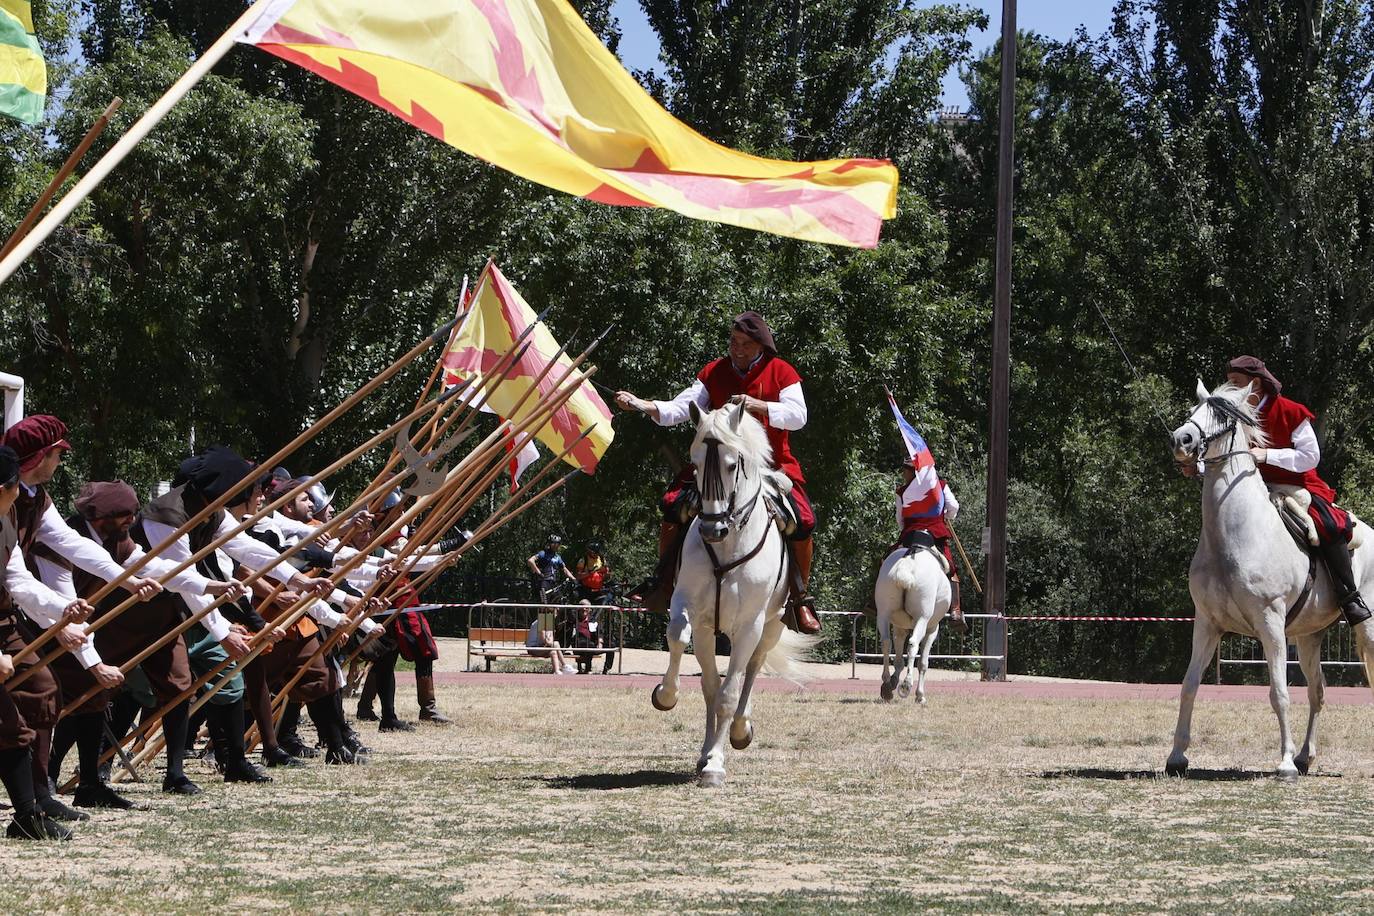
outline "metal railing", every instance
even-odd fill
[[[1222,684],[1222,670],[1224,666],[1264,666],[1268,664],[1258,639],[1238,634],[1228,633],[1223,636],[1219,644],[1214,666],[1215,683]],[[1339,623],[1328,629],[1324,635],[1321,653],[1321,664],[1323,668],[1349,668],[1364,669],[1353,631],[1349,626]],[[1294,644],[1289,643],[1288,650],[1287,666],[1292,667],[1299,665]]]
[[[1000,615],[980,613],[965,613],[964,618],[968,625],[968,632],[961,635],[953,633],[948,626],[942,625],[934,643],[929,657],[931,661],[981,662],[991,660],[1006,662],[1006,655],[990,655],[983,652],[985,627],[988,620],[997,619]],[[828,612],[858,618],[852,625],[851,679],[856,678],[856,665],[861,660],[866,663],[880,662],[882,658],[881,643],[875,626],[861,628],[860,621],[865,615],[857,612]],[[905,648],[893,646],[895,657],[905,659]]]

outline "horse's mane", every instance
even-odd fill
[[[1250,447],[1268,447],[1269,441],[1256,407],[1247,400],[1251,390],[1249,386],[1238,386],[1226,381],[1211,392],[1211,396],[1227,401],[1244,420],[1240,425]]]
[[[721,444],[737,451],[743,458],[756,466],[769,467],[772,462],[772,451],[764,426],[746,410],[741,418],[737,430],[731,428],[730,418],[736,408],[731,405],[705,414],[694,438],[693,450],[708,437],[716,438]]]

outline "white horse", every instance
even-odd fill
[[[680,661],[690,639],[700,666],[706,713],[705,735],[697,766],[700,786],[719,787],[725,782],[725,738],[737,751],[748,747],[753,738],[750,697],[756,675],[765,662],[781,675],[796,676],[794,658],[816,641],[785,632],[781,614],[788,589],[786,544],[765,499],[766,486],[787,493],[791,484],[786,477],[770,469],[771,451],[763,426],[739,405],[702,414],[693,404],[691,411],[697,431],[691,450],[701,497],[701,509],[684,542],[680,570],[671,602],[667,637],[670,653],[668,669],[650,697],[655,708],[667,711],[677,704]],[[717,670],[715,652],[716,632],[727,634],[732,649],[723,684]]]
[[[1191,660],[1182,688],[1177,728],[1165,771],[1174,776],[1186,773],[1192,709],[1200,680],[1225,631],[1254,636],[1261,643],[1268,665],[1271,705],[1279,721],[1280,760],[1276,775],[1287,779],[1308,771],[1317,756],[1316,721],[1324,703],[1324,679],[1320,664],[1322,634],[1340,615],[1332,583],[1322,564],[1301,610],[1286,627],[1286,618],[1307,586],[1310,558],[1294,544],[1272,502],[1248,448],[1267,444],[1253,407],[1247,401],[1251,388],[1223,384],[1210,394],[1199,380],[1197,388],[1198,406],[1172,436],[1176,461],[1203,463],[1203,520],[1201,537],[1189,571],[1189,589],[1196,608]],[[1309,718],[1306,738],[1296,757],[1288,719],[1287,644],[1291,640],[1297,644],[1299,662],[1308,684]],[[1367,546],[1352,556],[1353,568],[1363,594],[1374,595],[1374,566]],[[1368,673],[1374,674],[1374,620],[1356,627],[1357,641]],[[1359,522],[1353,543],[1370,540],[1370,530]]]
[[[938,634],[940,624],[949,608],[952,596],[950,582],[942,559],[931,550],[918,547],[909,553],[906,547],[897,547],[883,562],[874,589],[874,604],[877,610],[877,628],[882,642],[883,666],[880,694],[883,700],[891,701],[895,687],[901,698],[908,697],[912,687],[913,670],[919,653],[919,672],[915,686],[917,704],[925,705],[925,682],[931,646]],[[897,654],[906,651],[905,668],[889,669],[894,647]]]

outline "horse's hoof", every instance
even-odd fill
[[[1165,772],[1167,776],[1176,777],[1183,777],[1187,775],[1188,763],[1186,759],[1182,761],[1178,762],[1171,760],[1166,765]]]
[[[651,702],[654,708],[660,711],[670,711],[676,706],[676,699],[671,703],[665,704],[660,698],[660,693],[664,685],[660,684],[654,686],[651,692]]]
[[[703,756],[704,757],[699,758],[696,764],[695,771],[698,776],[705,770],[708,762],[707,758]]]
[[[732,728],[730,735],[730,743],[733,749],[741,751],[749,747],[752,743],[754,735],[754,728],[751,721],[746,723],[746,731],[742,738],[737,738]]]
[[[1277,779],[1285,781],[1289,781],[1298,779],[1300,775],[1300,769],[1295,765],[1285,767],[1280,765],[1275,774]]]
[[[909,684],[902,683],[898,686],[897,691],[899,697],[903,699],[907,698],[911,692],[911,688]]]
[[[893,700],[893,690],[889,685],[883,684],[880,688],[880,696],[883,701],[890,702]]]
[[[714,771],[702,771],[699,776],[698,785],[703,788],[722,788],[725,782],[725,776],[724,772]]]
[[[1312,761],[1306,758],[1295,758],[1294,765],[1299,773],[1302,775],[1308,775],[1309,773]]]
[[[918,695],[916,698],[917,705],[922,706],[926,706],[927,700],[924,695]]]

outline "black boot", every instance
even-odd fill
[[[103,732],[104,717],[100,714],[64,718],[58,727],[71,721],[77,728],[76,743],[78,754],[78,765],[79,781],[73,797],[73,804],[79,807],[92,807],[123,810],[138,809],[142,807],[122,796],[100,779],[98,763],[100,751],[104,737]],[[53,760],[50,764],[50,772],[60,767],[60,761]]]
[[[69,829],[45,815],[38,806],[33,783],[33,765],[32,756],[28,748],[14,748],[0,751],[0,781],[4,784],[15,812],[13,821],[8,826],[6,836],[15,839],[52,840],[70,840],[73,836]]]
[[[30,759],[31,775],[37,804],[42,813],[55,820],[69,822],[88,821],[89,815],[66,805],[53,796],[52,785],[48,775],[48,760],[52,737],[52,729],[35,729],[37,735]]]
[[[1348,544],[1343,540],[1338,538],[1322,544],[1320,548],[1328,571],[1333,581],[1346,622],[1351,626],[1356,626],[1371,618],[1371,612],[1364,602],[1354,578]]]
[[[324,697],[311,702],[307,708],[319,734],[327,749],[325,760],[326,764],[351,764],[360,762],[355,754],[345,744],[342,730],[337,720],[333,697]]]
[[[263,769],[246,758],[244,734],[244,701],[241,697],[232,703],[214,707],[209,717],[209,721],[226,782],[262,783],[271,781],[272,777]]]
[[[165,793],[191,796],[201,794],[202,790],[184,774],[183,765],[184,761],[189,718],[189,701],[184,700],[165,715],[162,721],[165,742],[166,770],[162,789]]]
[[[299,702],[288,702],[284,710],[281,721],[278,726],[278,744],[280,748],[294,757],[303,759],[314,758],[318,756],[318,751],[308,745],[300,738],[298,733],[299,723],[302,707]]]

